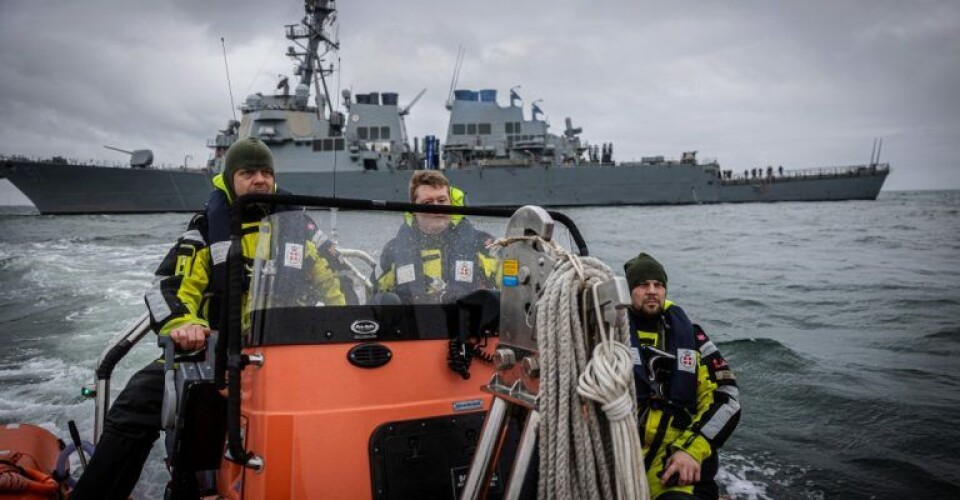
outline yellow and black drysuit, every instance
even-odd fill
[[[718,466],[717,451],[735,429],[740,417],[739,393],[733,373],[715,345],[698,325],[693,324],[680,307],[666,300],[662,314],[654,318],[643,317],[631,309],[631,339],[634,352],[634,371],[640,415],[639,420],[648,481],[653,500],[668,493],[670,498],[717,498],[719,493],[714,479]],[[660,479],[668,458],[677,450],[683,450],[701,464],[701,481],[688,486],[664,486]]]
[[[154,287],[145,296],[154,328],[161,335],[168,335],[173,329],[188,324],[198,324],[218,329],[220,318],[220,298],[226,291],[226,257],[229,246],[229,227],[231,199],[221,176],[214,178],[216,189],[212,192],[204,211],[192,219],[186,232],[181,236],[157,269]],[[83,499],[127,498],[134,487],[153,444],[159,435],[164,383],[163,363],[151,363],[133,376],[110,409],[105,421],[104,431],[94,455],[70,498]],[[310,219],[303,215],[301,231],[295,231],[304,247],[303,271],[321,292],[324,303],[332,305],[345,303],[339,282],[329,263],[336,260],[334,251],[328,248],[322,256],[311,239],[318,232]],[[242,252],[247,264],[251,263],[256,249],[261,218],[271,213],[259,206],[253,206],[243,217]],[[185,487],[196,492],[195,484],[189,484]],[[244,294],[249,283],[249,279],[244,280]]]
[[[166,335],[174,329],[187,324],[200,324],[208,327],[219,321],[219,298],[226,289],[226,257],[229,246],[229,226],[231,198],[220,175],[214,177],[214,185],[218,188],[211,196],[204,213],[194,217],[186,231],[161,264],[157,271],[157,282],[145,297],[152,321],[160,335]],[[345,301],[339,282],[331,267],[331,262],[338,262],[333,249],[327,245],[318,246],[315,240],[318,230],[309,217],[303,216],[293,235],[286,236],[292,243],[302,245],[305,272],[300,274],[309,280],[321,294],[322,302],[332,305],[343,305]],[[258,241],[261,219],[268,214],[260,206],[252,206],[244,216],[242,227],[242,251],[247,269],[251,268]],[[249,280],[244,281],[244,294]]]
[[[418,229],[415,217],[411,214],[406,214],[405,221],[400,227],[396,236],[386,244],[382,252],[380,262],[383,273],[378,281],[380,292],[395,292],[405,304],[418,304],[451,302],[477,289],[493,289],[497,284],[498,260],[487,252],[486,246],[493,242],[493,236],[477,229],[461,215],[452,215],[449,227],[441,233],[433,235],[425,234]],[[463,192],[451,187],[451,199],[454,206],[463,206]]]

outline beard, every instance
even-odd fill
[[[662,313],[663,309],[662,304],[658,303],[654,304],[648,303],[644,303],[636,310],[642,317],[651,319],[658,317]]]
[[[428,235],[435,235],[444,232],[450,224],[450,218],[448,215],[436,214],[417,214],[417,225],[421,232]]]

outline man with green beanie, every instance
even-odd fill
[[[648,480],[652,500],[703,499],[717,499],[720,492],[714,479],[718,467],[718,450],[734,430],[740,418],[739,394],[733,373],[715,345],[698,325],[691,322],[684,311],[666,298],[668,278],[663,265],[645,252],[625,263],[624,270],[631,293],[631,341],[634,352],[634,373],[640,414],[639,422]]]
[[[268,147],[254,136],[237,140],[224,156],[223,173],[213,179],[214,188],[202,212],[193,217],[187,229],[160,264],[155,273],[154,287],[144,295],[153,328],[161,336],[169,336],[176,346],[178,354],[198,353],[205,348],[211,330],[218,330],[221,322],[221,299],[227,291],[226,257],[230,242],[231,205],[238,197],[252,193],[267,194],[278,192],[274,175],[274,159]],[[164,388],[164,364],[152,362],[132,377],[107,414],[103,432],[94,455],[74,490],[71,499],[127,499],[135,486],[147,457],[161,429],[160,418]],[[341,305],[346,302],[338,279],[331,267],[340,265],[335,252],[330,247],[318,247],[314,242],[318,230],[308,216],[293,212],[293,244],[302,249],[302,269],[326,305]],[[242,215],[242,252],[247,269],[251,269],[259,236],[259,225],[264,217],[280,211],[293,211],[296,207],[277,207],[250,205]],[[174,470],[171,486],[174,498],[199,496],[193,473],[178,475]],[[241,303],[245,305],[250,280],[246,278]]]

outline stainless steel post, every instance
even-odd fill
[[[512,470],[509,477],[509,482],[503,498],[506,500],[515,500],[519,498],[523,488],[532,457],[538,446],[538,430],[540,422],[540,413],[536,410],[531,410],[528,414],[516,455]]]
[[[128,324],[125,330],[114,337],[99,357],[95,369],[98,374],[96,386],[97,393],[95,403],[94,444],[98,443],[103,431],[105,416],[109,409],[110,399],[110,378],[115,365],[126,355],[130,348],[142,339],[150,330],[150,318],[148,313],[144,313],[141,317]],[[99,376],[102,368],[108,372],[104,377]]]
[[[494,397],[482,429],[481,434],[472,461],[462,495],[460,500],[476,500],[489,484],[493,471],[493,463],[496,459],[503,434],[506,429],[505,425],[509,403],[499,397]]]

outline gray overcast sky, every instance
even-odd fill
[[[342,0],[338,1],[342,68],[332,85],[357,92],[398,91],[402,105],[426,86],[427,92],[407,119],[411,136],[444,135],[448,117],[444,105],[459,43],[467,48],[459,88],[497,88],[503,105],[509,88],[521,84],[526,105],[538,98],[556,133],[569,115],[591,143],[613,142],[618,161],[660,154],[677,159],[684,150],[698,150],[702,158],[717,158],[725,168],[737,170],[770,164],[792,169],[868,162],[874,137],[884,138],[883,159],[894,166],[885,189],[960,188],[960,2],[953,0],[707,1],[448,1]],[[205,144],[232,116],[219,39],[225,37],[236,103],[255,91],[272,92],[279,73],[292,73],[282,27],[302,17],[302,1],[197,1],[92,0],[84,1],[0,0],[0,154],[124,160],[126,156],[103,149],[102,145],[153,149],[158,162],[200,164],[209,157]],[[0,181],[0,204],[25,200],[5,181]]]

